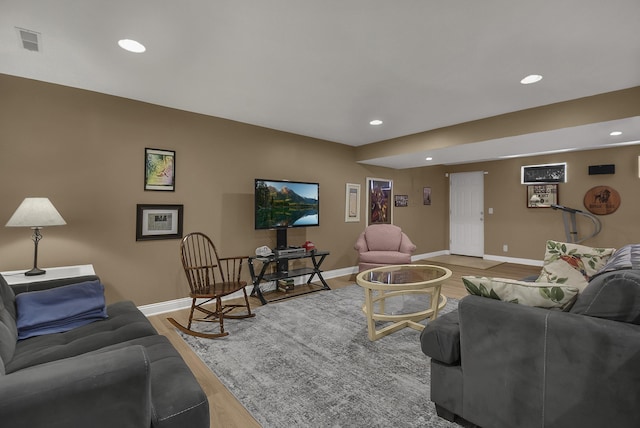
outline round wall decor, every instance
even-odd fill
[[[586,192],[583,202],[586,209],[592,213],[598,215],[605,215],[610,214],[616,211],[620,205],[621,201],[619,193],[614,189],[608,186],[596,186]]]

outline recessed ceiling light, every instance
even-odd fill
[[[123,39],[118,41],[118,45],[122,48],[128,51],[135,53],[142,53],[146,51],[146,50],[145,46],[138,42],[134,40],[128,39]]]
[[[434,159],[431,157],[426,157],[425,160],[430,161]]]
[[[538,82],[541,80],[542,80],[543,76],[535,74],[533,74],[527,76],[520,81],[520,83],[525,84],[530,84]]]
[[[375,126],[380,125],[384,122],[382,120],[374,119],[376,120],[372,120],[368,123],[370,123],[370,125],[374,125]]]
[[[611,136],[617,136],[622,135],[622,132],[620,131],[614,131],[609,134]]]

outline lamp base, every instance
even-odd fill
[[[34,268],[26,272],[25,271],[25,276],[35,276],[45,274],[46,271],[38,268]]]

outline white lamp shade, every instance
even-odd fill
[[[48,198],[32,197],[24,199],[7,223],[5,227],[39,227],[65,225],[65,221],[53,205]]]

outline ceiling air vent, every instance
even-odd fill
[[[20,28],[17,28],[21,42],[22,47],[27,50],[35,52],[40,52],[40,41],[41,37],[40,33]]]

